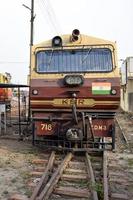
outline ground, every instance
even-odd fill
[[[19,194],[24,195],[28,197],[30,197],[31,193],[31,190],[29,186],[28,188],[28,181],[31,180],[31,171],[33,171],[33,160],[36,159],[41,158],[43,154],[40,150],[35,147],[33,147],[30,141],[22,141],[14,140],[0,139],[0,200],[8,200],[9,198],[15,194]],[[133,157],[133,156],[129,156],[132,154],[127,153],[123,153],[121,154],[116,152],[111,154],[111,160],[115,160],[118,156],[123,158],[121,160],[120,158],[121,166],[126,169],[130,167],[130,178],[131,178],[133,171],[133,164],[132,159],[128,159],[127,163],[127,158]]]
[[[47,151],[45,152],[41,150],[36,147],[32,146],[31,141],[31,140],[20,141],[16,138],[19,136],[16,132],[18,133],[18,127],[15,126],[15,128],[12,132],[12,127],[8,126],[9,132],[4,135],[12,136],[11,139],[5,139],[1,137],[0,138],[0,200],[9,200],[11,196],[15,194],[19,194],[24,195],[27,197],[31,197],[31,189],[28,185],[29,180],[32,180],[31,173],[32,172],[34,168],[33,161],[35,159],[42,158]],[[118,169],[121,169],[121,165],[127,175],[128,179],[128,184],[132,185],[133,175],[133,156],[131,152],[129,150],[119,146],[119,152],[117,148],[116,152],[112,153],[110,159],[113,159],[110,162],[116,172],[116,170],[114,166],[117,165],[115,161],[118,156],[118,160],[120,168]],[[133,127],[127,123],[126,122],[125,129],[126,131],[129,128]],[[122,124],[127,121],[125,117],[124,122],[121,120]],[[111,177],[112,179],[112,174],[114,174],[113,170],[111,170]],[[33,181],[33,184],[37,179],[36,177]],[[7,125],[10,125],[9,121]],[[133,193],[129,191],[131,195]],[[120,179],[118,178],[117,178],[118,181]],[[116,180],[114,177],[115,181],[116,183]],[[115,189],[114,192],[116,193]]]
[[[30,196],[31,195],[31,191],[27,187],[25,183],[28,181],[30,175],[30,171],[31,171],[33,167],[32,164],[33,159],[39,158],[39,154],[37,149],[33,147],[30,143],[16,140],[10,140],[0,139],[0,200],[6,200],[11,196],[16,193],[25,194],[26,196]]]

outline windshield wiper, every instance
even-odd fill
[[[49,68],[51,64],[52,59],[54,51],[52,48],[51,54],[49,59],[47,68]]]
[[[83,58],[80,64],[82,65],[85,61],[90,53],[92,49],[91,47],[87,52],[87,53]]]

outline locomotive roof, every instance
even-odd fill
[[[68,35],[62,35],[60,36],[62,40],[62,46],[80,45],[108,45],[106,44],[115,46],[115,42],[109,41],[110,40],[106,40],[99,38],[90,36],[81,34],[80,35],[78,40],[74,42],[71,41],[71,34],[66,34]],[[54,38],[49,39],[51,40],[44,41],[38,44],[34,45],[35,49],[37,47],[50,47],[52,44],[52,39]]]

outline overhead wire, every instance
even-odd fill
[[[45,12],[47,14],[48,18],[48,24],[50,22],[54,31],[54,33],[55,31],[57,35],[58,31],[58,30],[56,26],[55,22],[51,16],[51,14],[49,10],[49,6],[48,8],[47,4],[45,0],[41,0],[41,3],[43,8],[43,12]]]
[[[46,1],[48,5],[49,11],[51,11],[51,15],[54,20],[56,25],[58,25],[55,27],[58,27],[58,32],[60,33],[62,29],[60,24],[59,23],[59,22],[53,8],[51,4],[50,0],[48,0]]]
[[[58,32],[58,27],[57,23],[55,19],[57,18],[52,16],[52,11],[51,13],[52,8],[51,8],[49,4],[48,6],[48,0],[41,0],[43,5],[45,6],[43,7],[47,9],[45,9],[48,15],[50,21],[55,30],[55,31],[58,35],[59,30]]]
[[[46,12],[45,11],[46,9],[42,7],[44,7],[42,4],[41,0],[38,0],[38,4],[39,10],[40,10],[43,17],[43,19],[44,23],[48,22],[47,23],[49,27],[51,32],[54,33],[55,33],[55,28],[54,30],[53,25],[51,25],[49,18]],[[46,28],[46,23],[45,26]],[[44,10],[44,9],[45,9],[45,10]]]
[[[28,61],[0,61],[0,64],[21,64],[28,63]]]
[[[58,30],[61,29],[61,28],[58,22],[57,23],[57,19],[52,7],[49,1],[47,0],[48,1],[44,0],[39,0],[38,2],[39,10],[40,8],[42,15],[43,13],[43,17],[45,14],[45,20],[47,17],[47,22],[51,29],[53,30],[51,31],[59,35],[61,31],[62,30]]]

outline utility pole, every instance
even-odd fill
[[[34,32],[33,34],[34,28],[34,18],[35,20],[34,11],[34,0],[31,0],[31,19],[30,23],[31,21],[30,35],[30,46],[34,45],[33,44],[33,36]]]
[[[35,17],[34,12],[34,0],[31,0],[31,10],[30,8],[31,13],[30,26],[30,64],[29,69],[30,67],[29,72],[29,79],[31,76],[31,63],[32,53],[32,49],[34,38],[34,21]]]
[[[34,18],[35,20],[34,11],[34,0],[31,0],[31,16],[30,25],[31,23],[30,30],[30,59],[29,74],[29,83],[30,85],[31,77],[31,65],[32,53],[32,49],[34,37],[33,38],[34,34]],[[28,121],[30,121],[30,116],[31,112],[30,105],[30,88],[29,91],[29,104],[28,117]]]
[[[30,57],[29,72],[29,78],[30,80],[31,70],[31,63],[32,49],[34,37],[34,21],[35,17],[34,12],[34,0],[31,0],[31,8],[29,7],[24,4],[22,5],[29,10],[30,10],[31,15],[30,22]]]
[[[30,10],[31,14],[30,25],[30,48],[33,44],[33,38],[34,32],[33,34],[34,30],[34,21],[35,17],[34,12],[34,0],[31,0],[31,8],[29,7],[24,4],[22,4],[23,6],[29,10]]]
[[[29,9],[31,14],[30,23],[30,56],[29,71],[29,77],[28,80],[29,78],[29,83],[30,85],[31,73],[31,63],[32,53],[32,49],[34,38],[34,21],[35,17],[34,12],[34,0],[31,0],[31,8],[27,6],[24,4],[22,5],[26,8]],[[28,117],[28,121],[30,118],[30,89],[29,91],[29,104]]]

